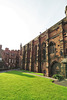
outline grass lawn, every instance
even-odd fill
[[[0,100],[67,100],[67,87],[60,86],[53,83],[52,84],[52,80],[41,77],[35,76],[24,72],[14,71],[8,71],[10,72],[0,73]]]

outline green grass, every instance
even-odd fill
[[[25,70],[21,70],[21,71],[30,73],[43,76],[45,74],[41,73],[38,73]]]
[[[41,77],[35,76],[24,72],[14,71],[10,71],[5,73],[0,73],[0,100],[67,100],[67,87],[60,86],[53,83],[52,84],[52,80]]]

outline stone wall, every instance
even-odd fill
[[[2,46],[0,46],[0,58],[3,60],[0,60],[0,66],[1,66],[0,70],[8,69],[17,68],[19,67],[19,60],[20,56],[19,58],[20,53],[19,55],[20,51],[18,50],[9,50],[9,48],[5,48],[5,50],[2,49]]]
[[[24,46],[22,48],[22,59],[21,66],[22,64],[21,68],[26,70],[38,72],[42,72],[42,74],[45,70],[45,75],[48,76],[52,76],[52,70],[54,69],[56,70],[55,73],[57,72],[65,76],[65,75],[66,74],[64,70],[64,74],[63,71],[64,69],[65,71],[64,67],[65,69],[64,65],[65,66],[62,62],[65,57],[67,57],[67,18],[65,18],[63,19],[53,26],[44,32],[34,39]],[[59,66],[60,65],[62,66]]]

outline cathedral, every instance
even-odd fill
[[[42,33],[31,41],[22,47],[22,45],[20,45],[20,65],[21,69],[32,71],[42,73],[46,74],[44,75],[46,76],[50,76],[50,77],[54,75],[55,74],[60,74],[67,78],[67,5],[65,11],[66,16],[65,18],[61,20],[57,23]]]

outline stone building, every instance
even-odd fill
[[[20,63],[21,69],[32,71],[38,72],[42,73],[40,72],[45,72],[45,76],[53,76],[55,74],[60,74],[64,76],[65,77],[67,77],[67,16],[66,17],[51,27],[44,32],[42,33],[37,37],[31,41],[27,44],[22,47],[22,45],[20,51],[21,51],[20,56]],[[67,9],[65,12],[66,14],[67,15]]]
[[[0,45],[0,70],[9,69],[18,68],[19,66],[19,55],[20,51],[18,50],[9,50],[9,48],[5,48],[5,50],[2,49],[2,45]]]
[[[6,68],[4,66],[5,64],[3,58],[2,54],[3,55],[2,45],[0,45],[0,70]]]

